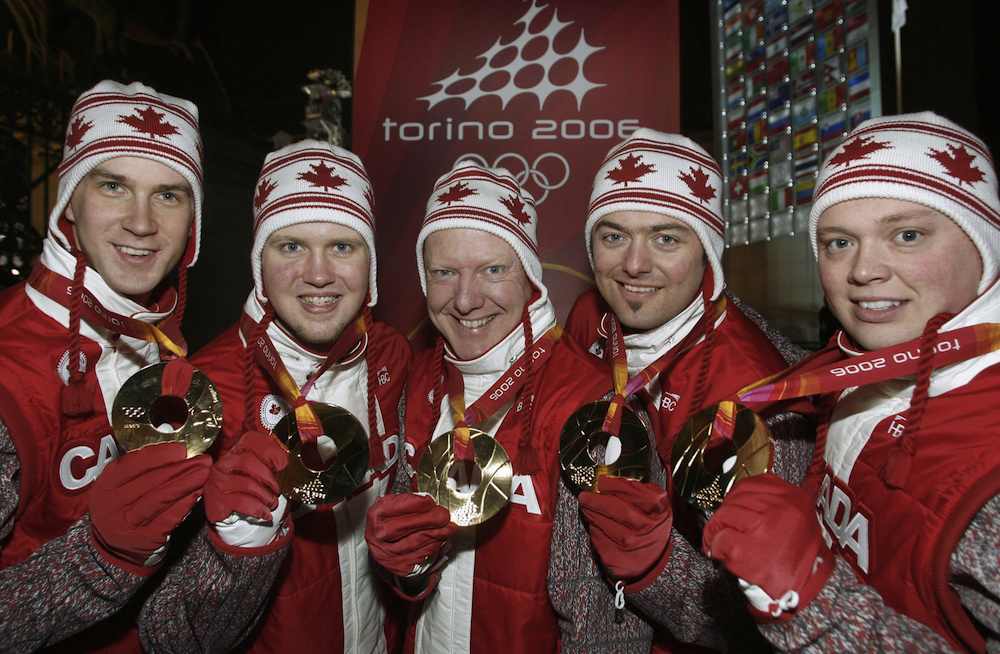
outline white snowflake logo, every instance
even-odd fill
[[[573,23],[560,21],[555,10],[547,26],[539,32],[531,33],[529,27],[533,20],[546,6],[533,0],[531,7],[514,25],[524,25],[521,33],[513,42],[503,45],[500,38],[488,49],[475,58],[484,60],[483,65],[471,74],[463,75],[457,70],[449,76],[434,82],[440,88],[430,95],[418,99],[428,102],[428,111],[441,102],[454,98],[461,99],[466,109],[480,98],[494,96],[500,99],[502,109],[517,95],[530,94],[537,98],[541,110],[550,95],[559,91],[565,91],[573,94],[580,110],[584,98],[589,91],[606,85],[592,82],[585,77],[584,68],[587,58],[605,48],[588,45],[582,28],[578,41],[572,50],[562,55],[554,50],[554,42],[557,35]],[[576,65],[576,77],[565,85],[552,83],[551,72],[556,64],[571,59]],[[539,80],[530,88],[523,88],[514,83],[519,73],[530,67],[540,67],[543,72]],[[537,39],[544,39],[545,45],[542,55],[527,60],[524,49],[532,42],[532,54]],[[488,77],[503,81],[499,88],[487,91],[481,87]],[[468,88],[461,92],[448,91],[457,85]],[[511,51],[515,54],[509,63],[495,64],[508,58]]]

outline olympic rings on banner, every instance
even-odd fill
[[[503,167],[512,173],[520,185],[525,186],[529,180],[542,191],[540,196],[536,198],[536,206],[541,204],[547,197],[549,192],[562,187],[568,182],[570,174],[570,164],[564,156],[555,152],[548,152],[540,154],[530,165],[527,159],[519,153],[509,152],[497,156],[491,165],[482,155],[475,153],[464,154],[455,159],[455,164],[462,161],[472,161],[484,167]],[[547,175],[540,170],[540,165],[549,158],[554,159],[562,165],[563,172],[559,181],[555,182],[550,181]],[[516,162],[517,168],[505,164],[510,161]]]

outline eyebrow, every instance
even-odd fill
[[[681,232],[685,232],[692,231],[686,225],[682,225],[670,223],[664,223],[662,224],[656,224],[648,228],[643,228],[638,231],[660,232],[664,231]],[[597,227],[607,227],[614,230],[624,232],[631,233],[631,231],[623,226],[611,221],[602,221]]]
[[[123,184],[129,181],[129,176],[110,172],[98,166],[93,169],[88,173],[88,177],[99,177],[111,180]],[[158,193],[166,191],[181,191],[190,194],[192,191],[189,183],[184,181],[177,184],[164,184],[158,185],[154,188],[154,192]]]

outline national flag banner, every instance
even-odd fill
[[[861,43],[847,50],[847,73],[854,73],[867,68],[868,59],[867,54],[867,43]]]
[[[787,37],[783,35],[782,37],[770,43],[766,47],[766,56],[768,59],[772,59],[785,51],[788,47],[788,42]]]
[[[377,315],[408,334],[415,334],[427,315],[416,269],[414,246],[434,181],[461,159],[508,169],[535,198],[540,222],[538,233],[545,282],[562,318],[579,292],[588,286],[591,273],[584,246],[583,233],[594,175],[610,148],[642,126],[668,132],[679,131],[679,12],[677,0],[651,0],[621,4],[548,0],[484,3],[455,0],[384,0],[359,4],[359,21],[365,25],[356,69],[353,109],[353,149],[363,160],[374,185],[380,286],[385,298],[376,308]],[[736,26],[740,24],[741,10],[737,2],[731,10]]]
[[[796,132],[793,138],[793,146],[796,151],[811,146],[816,143],[818,134],[817,127],[814,125],[802,131]]]
[[[866,70],[848,79],[848,88],[849,100],[852,104],[860,100],[868,97],[870,93],[870,77],[868,71]]]
[[[828,142],[843,135],[846,130],[847,122],[847,117],[845,112],[841,111],[837,111],[822,117],[819,122],[820,138],[824,143]]]

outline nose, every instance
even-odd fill
[[[329,259],[322,251],[311,250],[304,259],[303,280],[309,284],[318,287],[322,287],[332,282],[335,278],[334,264]]]
[[[632,277],[636,277],[651,271],[651,260],[646,243],[639,239],[632,239],[625,253],[625,258],[623,264],[623,268],[626,273]]]
[[[124,229],[137,236],[148,236],[156,233],[157,229],[157,225],[153,214],[153,210],[150,205],[152,198],[137,197],[133,202],[125,218],[121,223]]]
[[[866,285],[887,280],[892,274],[885,255],[872,245],[861,242],[855,252],[850,271],[850,282],[859,285]]]
[[[460,274],[454,299],[454,305],[457,311],[463,314],[468,314],[483,305],[483,296],[480,286],[480,281],[473,275]]]

